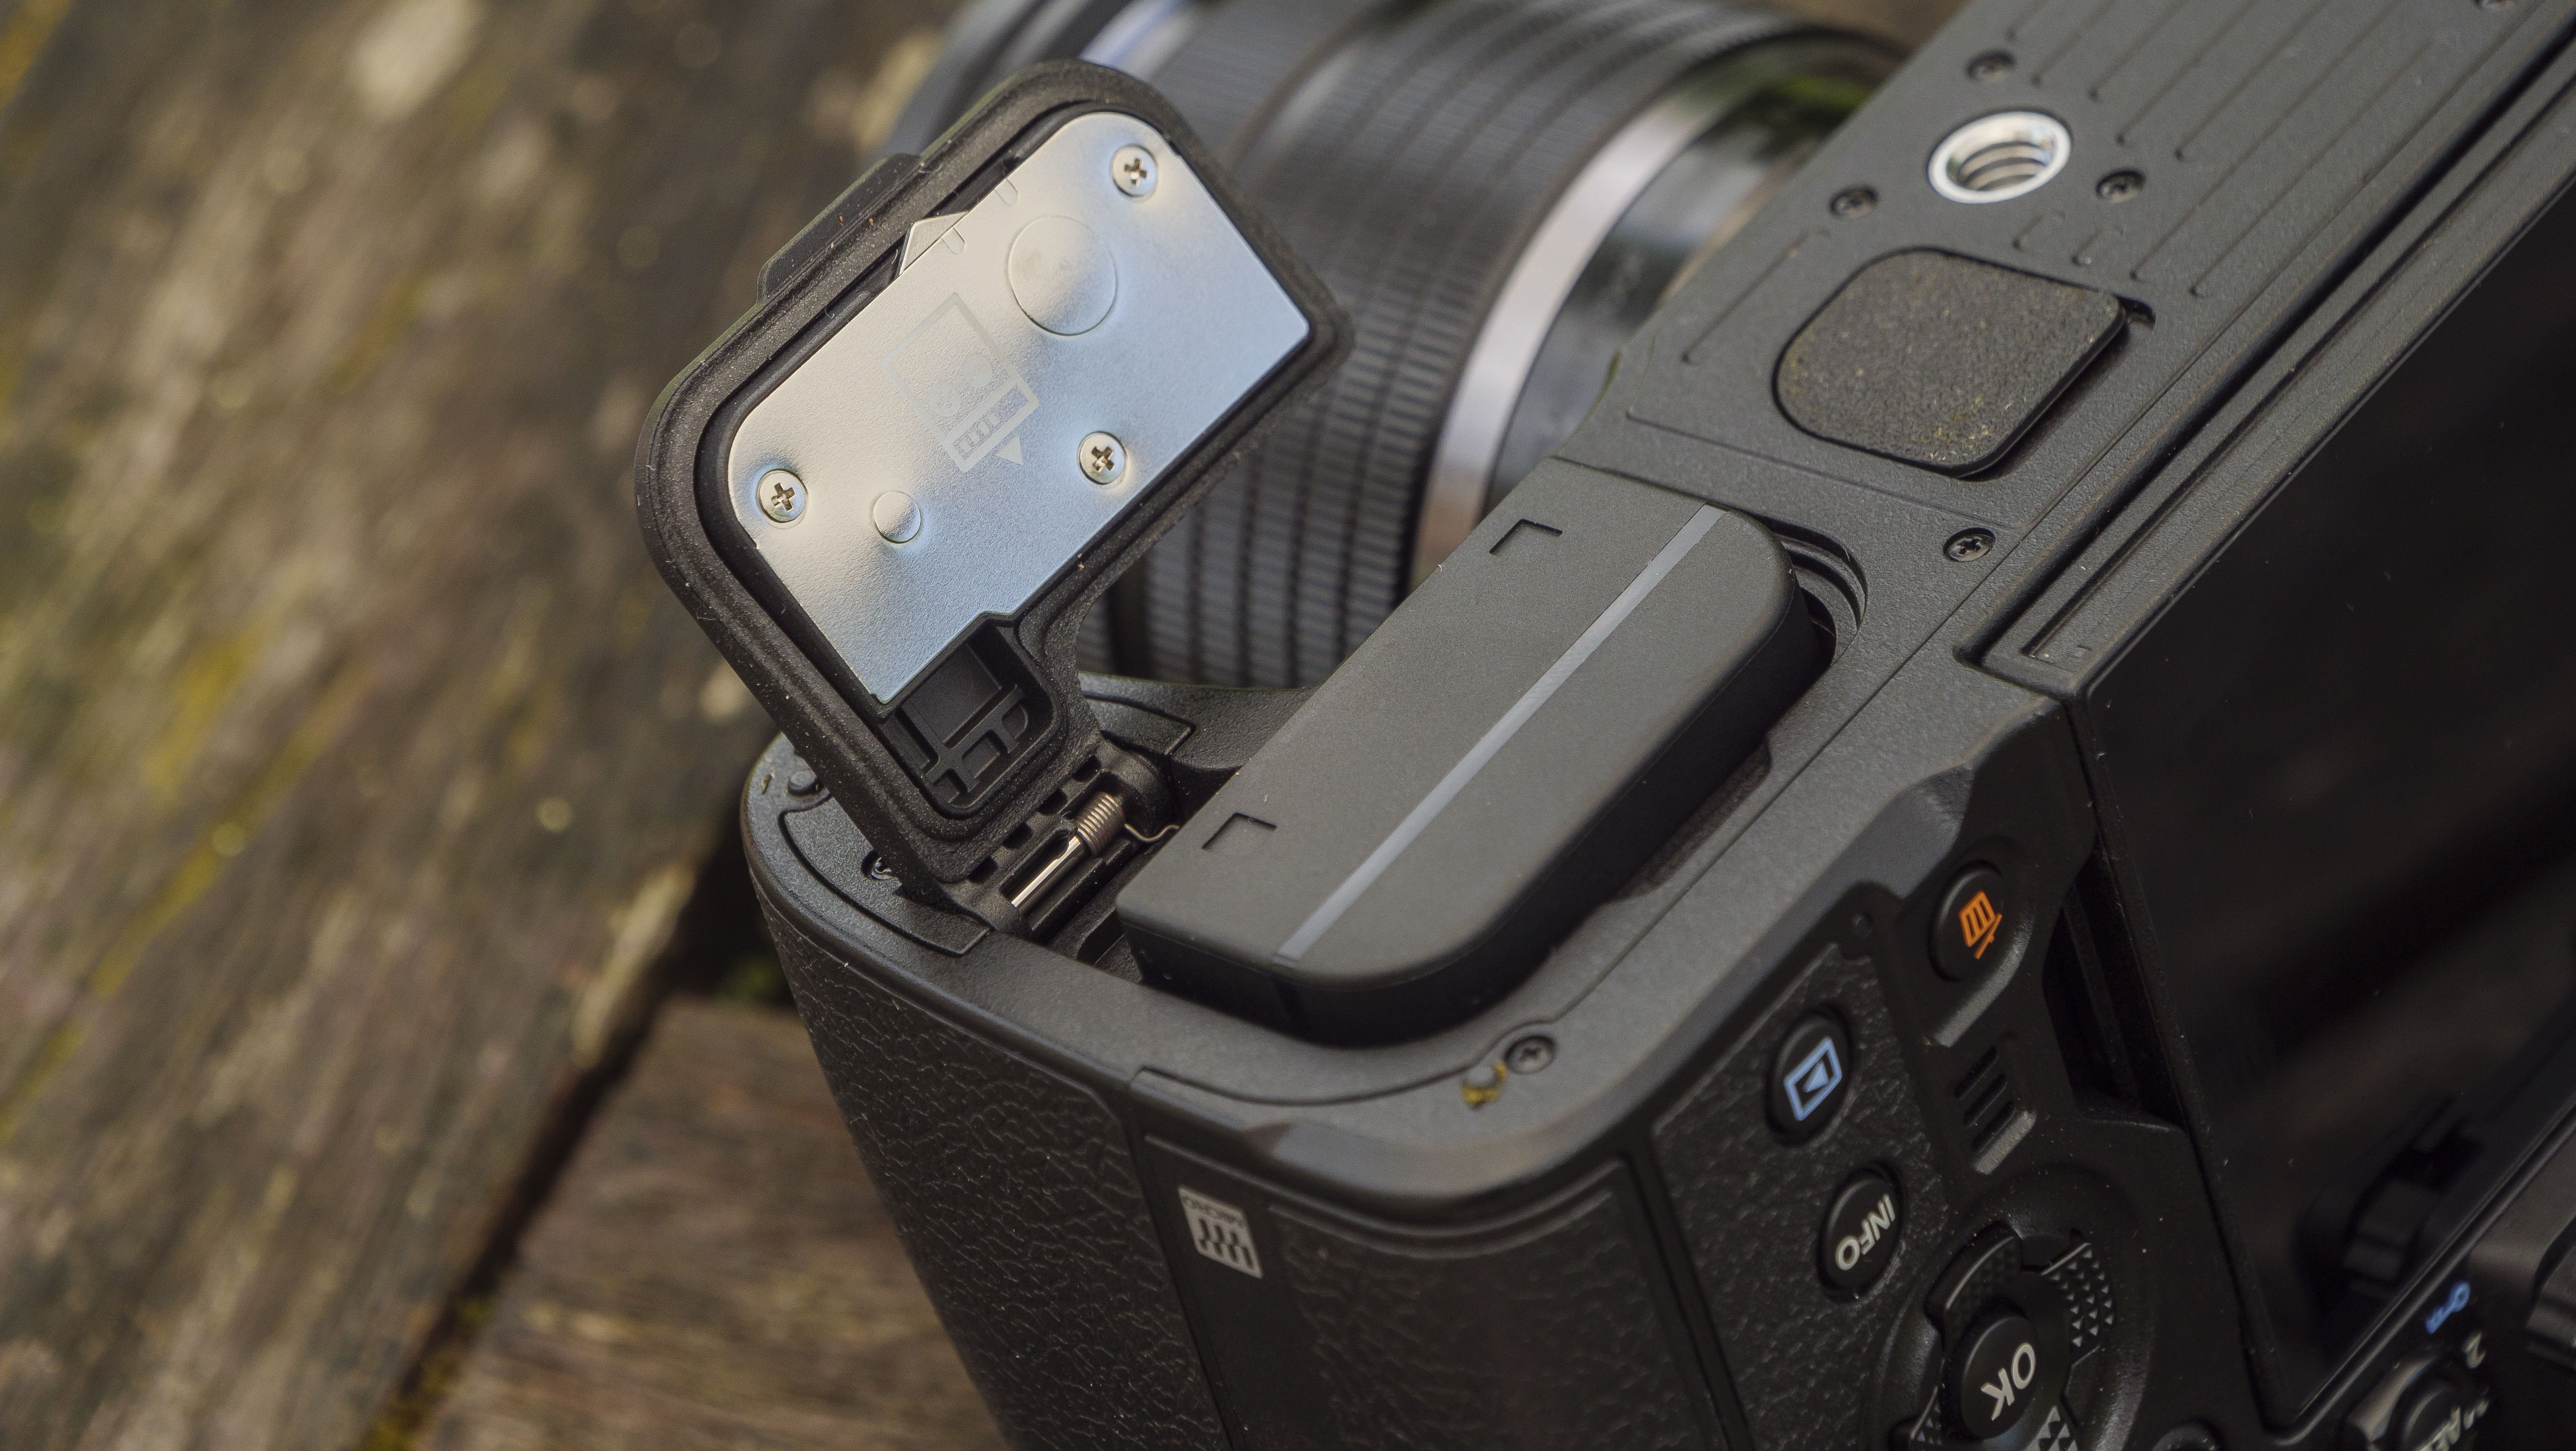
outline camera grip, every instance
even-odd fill
[[[862,976],[772,907],[767,918],[799,1010],[865,1165],[965,1366],[1010,1441],[1019,1448],[1152,1448],[1156,1451],[1210,1451],[1227,1445],[1155,1236],[1123,1127],[1094,1092],[958,1029]]]

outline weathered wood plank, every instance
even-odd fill
[[[349,1448],[363,1436],[486,1239],[552,1105],[610,1043],[765,726],[642,559],[627,492],[634,428],[656,388],[747,302],[758,262],[852,175],[874,67],[941,7],[929,0],[232,0],[20,0],[0,14],[0,1440],[14,1447]]]
[[[734,1451],[738,1448],[856,1451],[983,1451],[1003,1445],[938,1324],[863,1173],[799,1024],[784,1011],[683,998],[661,1012],[631,1072],[601,1111],[535,1225],[443,1411],[420,1442],[426,1451]]]

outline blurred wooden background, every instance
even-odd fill
[[[748,304],[759,263],[849,180],[931,55],[944,0],[0,0],[0,1443],[15,1448],[979,1447],[996,1444],[869,1197],[792,1017],[699,1000],[664,1009],[630,1076],[619,1077],[676,975],[721,976],[742,948],[740,861],[722,859],[734,790],[769,727],[662,588],[636,542],[627,469],[641,415],[662,383]],[[1913,41],[1953,0],[1812,0],[1787,7]]]

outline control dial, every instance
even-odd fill
[[[2052,1250],[2025,1241],[2007,1226],[1996,1225],[1981,1234],[1958,1255],[1936,1283],[1924,1307],[1941,1344],[1937,1384],[1920,1414],[1897,1428],[1892,1440],[1898,1451],[2080,1451],[2085,1444],[2067,1393],[2075,1367],[2100,1348],[2113,1322],[2108,1273],[2090,1243]]]
[[[2346,1418],[2341,1451],[2470,1451],[2489,1406],[2488,1396],[2480,1378],[2445,1345],[2426,1346],[2399,1362]]]

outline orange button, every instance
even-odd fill
[[[1943,894],[1931,928],[1931,957],[1941,975],[1953,981],[1969,979],[1998,964],[2012,949],[2020,928],[2019,907],[2001,873],[1990,864],[1976,863],[1961,871]]]

